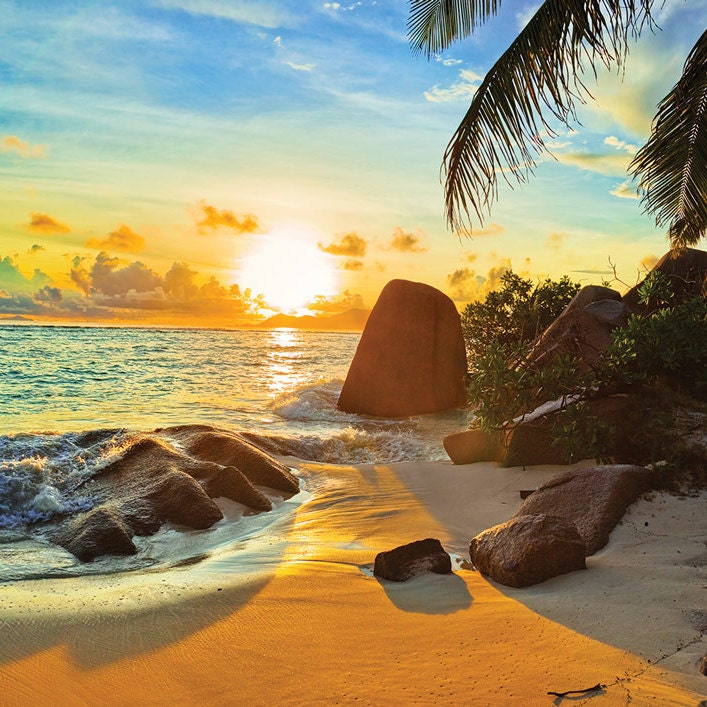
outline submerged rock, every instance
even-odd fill
[[[404,280],[393,280],[384,287],[370,315],[349,370],[338,401],[338,408],[345,412],[395,418],[440,411],[462,406],[466,403],[466,357],[459,314],[452,300],[440,291],[428,285]]]
[[[405,581],[419,574],[429,572],[440,574],[447,574],[452,572],[450,556],[444,550],[439,540],[428,538],[397,547],[391,550],[382,552],[376,556],[374,566],[374,575],[383,579],[399,582]]]
[[[624,515],[627,509],[644,492],[650,488],[653,476],[652,472],[644,467],[629,465],[605,465],[571,470],[554,477],[538,489],[523,502],[515,516],[550,514],[566,519],[574,524],[585,544],[585,555],[592,555],[607,544],[612,530]]]
[[[585,543],[573,523],[565,518],[544,514],[532,515],[519,515],[504,523],[485,530],[470,541],[469,551],[471,560],[477,570],[504,585],[518,588],[538,584],[558,575],[581,569],[586,569],[585,554]]]

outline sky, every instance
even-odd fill
[[[451,232],[445,224],[440,169],[443,152],[481,79],[539,5],[507,0],[499,14],[474,35],[429,60],[411,52],[405,35],[409,4],[400,0],[340,2],[265,0],[16,0],[0,0],[0,319],[193,326],[247,326],[279,311],[327,316],[354,308],[371,308],[384,284],[395,277],[425,282],[451,295],[460,309],[498,284],[499,276],[508,268],[533,279],[566,275],[583,284],[599,284],[617,274],[628,286],[668,248],[665,234],[642,209],[625,168],[648,136],[656,105],[677,80],[687,54],[707,24],[707,0],[668,0],[657,15],[661,30],[645,32],[631,47],[624,74],[602,71],[586,79],[595,99],[580,109],[578,123],[551,140],[554,156],[543,159],[529,182],[512,190],[502,186],[489,218],[467,239]]]

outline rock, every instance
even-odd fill
[[[222,496],[243,504],[256,511],[269,511],[272,507],[270,500],[254,486],[253,481],[290,493],[299,492],[298,481],[286,467],[235,435],[206,426],[186,426],[158,431],[154,436],[136,435],[120,458],[107,465],[77,489],[77,493],[100,501],[91,511],[63,521],[54,533],[56,541],[82,560],[87,561],[104,554],[131,554],[135,552],[133,535],[151,535],[165,522],[170,522],[196,529],[207,529],[224,516],[212,498]],[[243,464],[251,478],[234,464],[234,459]]]
[[[554,401],[542,405],[526,415],[514,426],[509,429],[505,442],[505,454],[500,460],[501,466],[529,466],[545,464],[557,465],[594,457],[596,451],[588,447],[584,448],[575,442],[572,460],[567,445],[553,440],[552,429],[557,422],[560,401]],[[616,394],[581,403],[588,407],[588,416],[608,425],[611,431],[608,443],[612,457],[621,460],[626,458],[624,451],[635,432],[636,417],[635,402],[632,397],[625,394]]]
[[[606,465],[567,471],[554,477],[538,489],[521,504],[516,516],[547,514],[563,518],[573,523],[585,543],[585,555],[592,555],[607,544],[612,530],[624,515],[627,509],[640,495],[651,487],[653,473],[644,467],[629,465]]]
[[[471,540],[469,550],[471,561],[481,573],[506,586],[523,587],[540,583],[558,575],[581,569],[586,569],[584,541],[572,522],[554,515],[541,514],[517,516],[506,522],[482,532]]]
[[[707,655],[706,655],[700,660],[699,670],[701,674],[707,676]]]
[[[583,369],[588,370],[593,366],[611,341],[611,331],[618,326],[625,325],[629,312],[628,307],[622,302],[619,293],[608,288],[597,286],[588,286],[581,289],[555,321],[538,337],[529,355],[529,361],[532,366],[541,368],[554,362],[561,356],[568,355],[577,357],[581,360]]]
[[[440,411],[466,405],[466,355],[458,311],[450,298],[430,285],[402,280],[393,280],[384,287],[370,315],[349,370],[338,401],[338,408],[345,412],[395,418]]]
[[[89,562],[102,555],[132,555],[137,553],[137,549],[132,540],[133,533],[115,508],[104,506],[92,510],[71,519],[59,535],[55,538],[55,542],[65,548],[83,562]]]
[[[451,558],[444,550],[439,540],[430,538],[417,541],[377,554],[374,564],[374,575],[387,580],[400,582],[405,581],[421,573],[430,572],[441,574],[451,573]]]
[[[294,494],[299,493],[299,482],[285,465],[269,456],[254,445],[236,434],[203,425],[188,425],[161,429],[156,431],[161,435],[178,441],[189,455],[203,461],[207,461],[228,467],[236,467],[251,483]]]
[[[669,278],[674,296],[671,304],[678,304],[696,296],[707,297],[707,252],[697,249],[687,248],[679,251],[670,251],[661,257],[651,271],[663,273]],[[627,291],[622,300],[628,305],[631,310],[642,312],[650,311],[651,307],[639,303],[639,289],[642,282]]]
[[[467,464],[484,461],[499,461],[503,458],[505,451],[501,435],[480,429],[471,429],[445,436],[443,440],[444,449],[454,464]]]

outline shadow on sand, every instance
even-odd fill
[[[421,613],[434,615],[449,614],[466,609],[471,606],[473,600],[464,581],[454,573],[444,575],[428,573],[414,578],[405,582],[394,582],[377,579],[392,604],[402,611],[413,613]]]

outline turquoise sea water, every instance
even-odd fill
[[[463,428],[468,420],[462,410],[395,421],[347,414],[337,411],[336,402],[360,336],[354,333],[324,333],[288,330],[253,331],[0,325],[0,578],[27,576],[28,568],[40,567],[39,574],[46,573],[46,549],[31,531],[54,516],[85,511],[85,501],[76,500],[71,491],[119,454],[129,435],[171,425],[201,423],[246,433],[266,451],[316,461],[343,463],[383,463],[446,458],[441,442],[443,435]],[[101,444],[87,444],[87,433],[102,429]],[[51,564],[59,561],[51,549]]]

